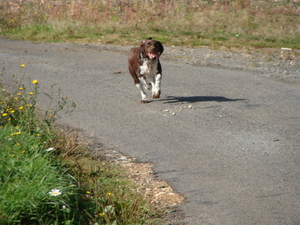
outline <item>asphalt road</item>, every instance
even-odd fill
[[[22,75],[26,70],[25,83],[32,79],[39,80],[41,91],[49,93],[51,84],[62,88],[62,96],[66,95],[78,105],[71,116],[63,115],[60,122],[84,130],[87,135],[93,135],[100,141],[129,156],[135,157],[140,161],[155,163],[154,169],[158,177],[167,180],[174,189],[186,197],[186,202],[179,207],[184,211],[186,224],[246,225],[255,224],[267,225],[286,224],[300,224],[300,82],[289,82],[256,72],[194,66],[161,57],[163,69],[162,92],[161,99],[145,104],[139,103],[140,95],[127,71],[127,60],[125,52],[112,51],[100,45],[77,45],[73,44],[24,42],[0,39],[0,66],[5,68],[4,81],[10,81],[12,74]],[[45,110],[47,105],[42,94],[40,104]],[[26,68],[20,69],[19,64],[25,64]]]

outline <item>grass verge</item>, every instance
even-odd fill
[[[62,0],[58,1],[50,0],[17,0],[13,1],[3,0],[0,4],[0,34],[20,39],[43,41],[73,41],[123,44],[136,43],[145,38],[151,36],[169,45],[190,46],[208,46],[217,48],[221,46],[233,47],[270,48],[300,48],[300,34],[299,21],[300,9],[299,0],[290,1],[284,0],[206,0],[201,1],[193,0],[168,1],[164,0],[154,1],[142,0],[105,1],[87,0]]]
[[[107,162],[92,158],[85,145],[79,145],[77,141],[78,137],[76,132],[67,133],[54,127],[57,112],[62,111],[69,105],[74,107],[74,104],[65,99],[60,99],[59,103],[44,113],[38,111],[36,106],[39,93],[39,82],[35,80],[25,86],[23,77],[10,86],[1,82],[0,97],[0,187],[0,224],[6,225],[15,224],[26,225],[43,224],[68,225],[91,224],[95,225],[106,224],[116,225],[121,224],[162,224],[162,221],[156,223],[157,211],[153,210],[143,197],[134,191],[134,186],[117,167]]]

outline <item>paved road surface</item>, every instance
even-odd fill
[[[150,161],[155,164],[154,169],[159,177],[168,181],[176,191],[185,195],[187,201],[179,207],[184,211],[186,224],[246,225],[259,224],[263,225],[290,224],[300,224],[300,82],[287,82],[283,79],[276,79],[271,76],[252,72],[194,66],[161,57],[163,68],[162,99],[146,104],[139,104],[140,95],[127,71],[126,53],[105,50],[104,46],[24,42],[0,39],[0,66],[5,68],[4,79],[9,80],[12,73],[20,74],[24,69],[20,71],[19,64],[25,64],[27,77],[40,80],[41,90],[49,93],[51,84],[58,84],[62,89],[62,93],[76,102],[77,107],[72,116],[63,116],[61,122],[86,130],[86,134],[92,134],[102,142],[110,145],[129,156],[136,157],[141,161]],[[115,74],[118,70],[123,72]]]

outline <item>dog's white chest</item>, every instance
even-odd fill
[[[144,61],[142,65],[140,67],[140,74],[147,77],[151,77],[157,74],[158,70],[157,72],[157,60],[153,62],[147,60],[145,61]]]

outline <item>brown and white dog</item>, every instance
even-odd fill
[[[134,80],[136,87],[140,90],[142,99],[141,102],[144,103],[148,103],[147,96],[145,92],[145,89],[149,90],[152,89],[152,98],[159,98],[161,93],[161,86],[162,68],[159,59],[164,50],[163,46],[160,41],[152,40],[152,38],[147,38],[141,42],[140,46],[131,49],[128,56],[129,71]],[[147,78],[150,82],[149,84]]]

